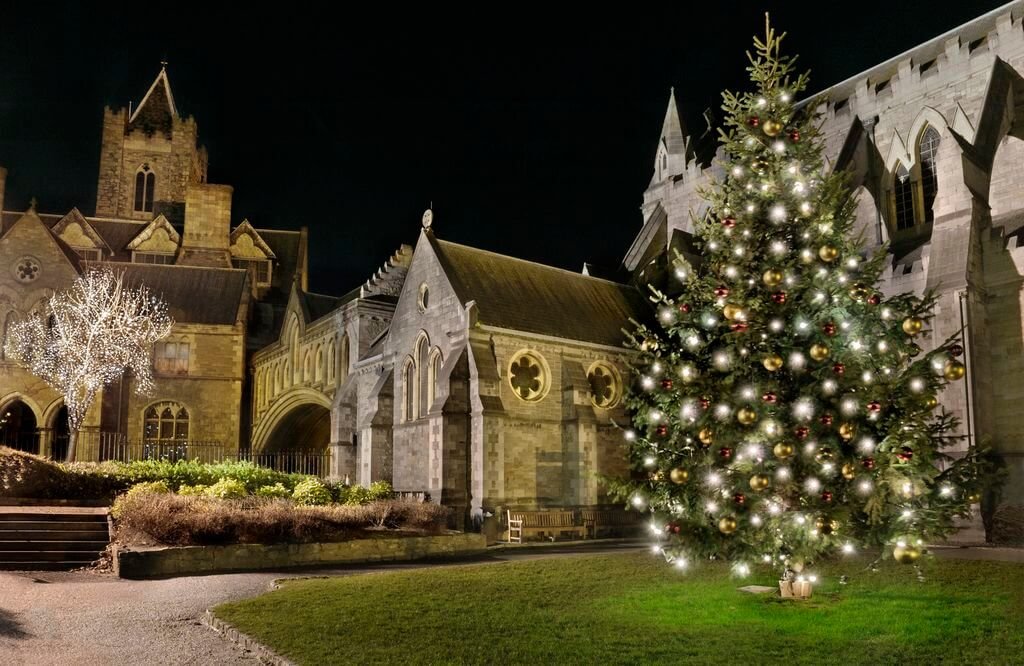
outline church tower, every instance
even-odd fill
[[[680,175],[685,171],[688,161],[693,155],[690,139],[680,118],[673,88],[672,87],[661,133],[658,143],[654,173],[652,179],[652,184],[657,183],[671,177]]]
[[[97,192],[96,216],[149,220],[162,213],[171,222],[181,222],[184,214],[187,191],[190,185],[206,183],[208,158],[205,147],[199,145],[197,125],[193,117],[182,118],[177,111],[164,65],[142,100],[134,110],[105,108]]]

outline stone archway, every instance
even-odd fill
[[[51,436],[50,443],[50,458],[57,461],[64,461],[67,457],[70,432],[68,421],[68,411],[66,406],[62,405],[54,413],[49,424]]]
[[[327,452],[331,438],[331,413],[326,407],[315,403],[303,403],[293,407],[280,417],[269,432],[260,452],[269,454],[286,451],[318,453]]]
[[[29,405],[19,399],[15,399],[0,408],[0,445],[34,454],[39,452],[39,435],[38,424],[35,413]]]

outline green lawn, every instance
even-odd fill
[[[737,583],[721,565],[707,565],[682,573],[649,554],[636,553],[461,566],[286,582],[283,588],[254,599],[219,606],[214,613],[288,657],[305,664],[352,663],[533,663],[693,663],[924,664],[947,663],[999,664],[1024,663],[1024,566],[992,562],[938,561],[925,565],[926,583],[918,583],[911,568],[891,563],[877,573],[865,572],[863,561],[841,563],[824,570],[812,601],[796,602],[739,593],[736,586],[752,583],[771,584],[768,573]],[[851,574],[850,584],[839,586],[837,575]]]

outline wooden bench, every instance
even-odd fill
[[[508,511],[507,513],[508,527],[508,543],[522,543],[527,531],[534,532],[542,532],[554,539],[559,533],[570,531],[582,537],[584,527],[577,524],[575,510],[525,511]]]
[[[605,509],[595,508],[584,508],[580,511],[587,538],[597,538],[602,530],[610,532],[623,533],[637,529],[640,525],[640,519],[637,513],[618,508],[609,508]]]

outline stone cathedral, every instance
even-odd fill
[[[129,277],[165,295],[178,323],[172,336],[156,348],[157,393],[145,399],[132,397],[123,385],[108,389],[89,423],[101,442],[110,432],[127,442],[210,440],[235,451],[324,453],[330,460],[323,473],[363,484],[383,478],[402,491],[422,493],[455,509],[459,521],[498,534],[506,509],[601,506],[609,501],[599,478],[625,473],[622,396],[630,378],[622,331],[629,319],[649,316],[643,285],[667,283],[670,253],[691,251],[692,218],[707,212],[697,190],[718,174],[714,157],[684,127],[673,92],[654,149],[651,181],[643,196],[638,234],[622,259],[629,285],[457,244],[439,235],[427,210],[415,246],[399,246],[362,285],[313,293],[306,281],[307,233],[260,227],[231,217],[231,187],[206,183],[208,155],[200,143],[196,121],[177,113],[166,71],[162,71],[134,111],[105,110],[95,213],[2,211],[0,273],[0,327],[31,309],[92,262],[119,262]],[[1010,475],[1000,495],[985,499],[990,534],[1022,529],[1024,510],[1024,423],[1017,411],[1024,396],[1024,241],[1024,83],[1024,0],[1017,0],[830,87],[821,108],[829,168],[848,172],[859,197],[858,229],[873,247],[888,245],[889,261],[882,289],[888,294],[934,290],[940,295],[932,335],[937,341],[963,330],[968,379],[949,386],[941,401],[961,419],[964,442],[992,446]],[[7,442],[44,453],[60,452],[59,397],[0,357],[0,432]],[[713,100],[680,100],[700,109]]]

